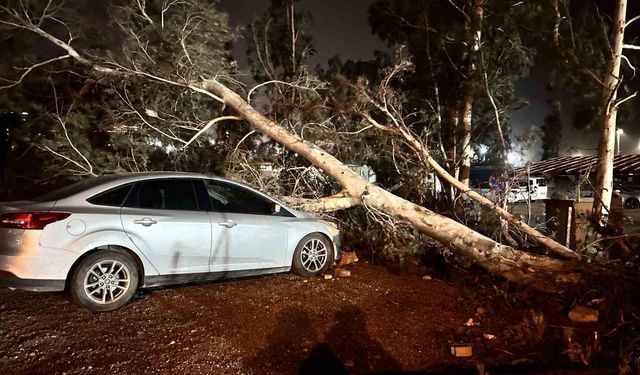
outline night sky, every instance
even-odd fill
[[[317,53],[314,57],[313,64],[326,64],[329,58],[339,54],[342,60],[367,60],[373,58],[373,50],[387,50],[386,44],[371,33],[367,13],[369,6],[374,0],[301,0],[296,5],[298,11],[312,12],[315,22],[312,32]],[[527,106],[512,114],[512,140],[526,136],[533,127],[542,125],[544,117],[549,111],[548,101],[554,95],[546,89],[544,73],[534,69],[530,78],[517,82],[517,94],[528,102]],[[571,109],[565,107],[563,114],[563,130],[561,151],[565,154],[595,154],[598,136],[596,131],[582,131],[577,138],[575,128],[571,126],[572,115]],[[231,26],[248,24],[257,16],[262,14],[269,6],[271,0],[221,0],[221,9],[229,13]],[[625,136],[621,139],[622,151],[629,153],[638,152],[638,137],[635,133],[635,129],[625,129]],[[234,47],[234,55],[241,68],[246,68],[246,45],[240,40]],[[640,12],[640,1],[630,1],[627,14],[628,20]],[[612,1],[601,0],[597,1],[605,14],[610,12]],[[537,157],[540,142],[534,143],[531,157]],[[636,102],[629,105],[640,105]]]

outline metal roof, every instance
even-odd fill
[[[528,173],[532,175],[542,175],[548,177],[563,175],[584,174],[588,172],[594,172],[597,164],[597,157],[593,156],[567,156],[563,157],[557,157],[541,161],[531,162],[528,167]],[[626,155],[616,155],[614,158],[614,174],[640,173],[640,154],[630,154]],[[527,173],[527,167],[523,167],[516,170],[519,173]]]

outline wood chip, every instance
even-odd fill
[[[474,320],[471,318],[469,318],[465,323],[464,325],[468,327],[470,327],[474,325]]]
[[[598,310],[588,308],[583,306],[577,305],[569,311],[568,316],[571,321],[581,323],[588,323],[597,322],[599,314]]]
[[[450,346],[450,348],[451,354],[457,357],[471,357],[473,354],[472,346],[469,344],[455,344]]]
[[[335,270],[335,275],[338,277],[349,277],[351,276],[351,272],[350,270],[342,269],[339,268]]]

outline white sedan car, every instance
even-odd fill
[[[247,186],[221,178],[198,174],[170,172],[150,172],[113,175],[90,178],[31,200],[0,203],[0,285],[35,291],[57,291],[68,290],[78,303],[94,311],[108,311],[116,309],[127,303],[138,288],[213,280],[225,278],[293,271],[302,276],[322,275],[340,256],[340,234],[335,224],[292,209],[274,199]]]

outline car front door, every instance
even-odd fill
[[[230,271],[282,267],[285,263],[288,229],[288,221],[293,217],[285,212],[273,212],[274,203],[262,196],[244,187],[231,183],[215,180],[204,180],[204,190],[211,205],[209,214],[212,228],[212,247],[210,265],[210,271]]]
[[[133,243],[149,260],[161,274],[176,274],[208,272],[211,246],[211,224],[207,212],[199,210],[194,189],[194,182],[190,179],[159,179],[139,182],[134,188],[121,211],[121,221],[125,231]]]

